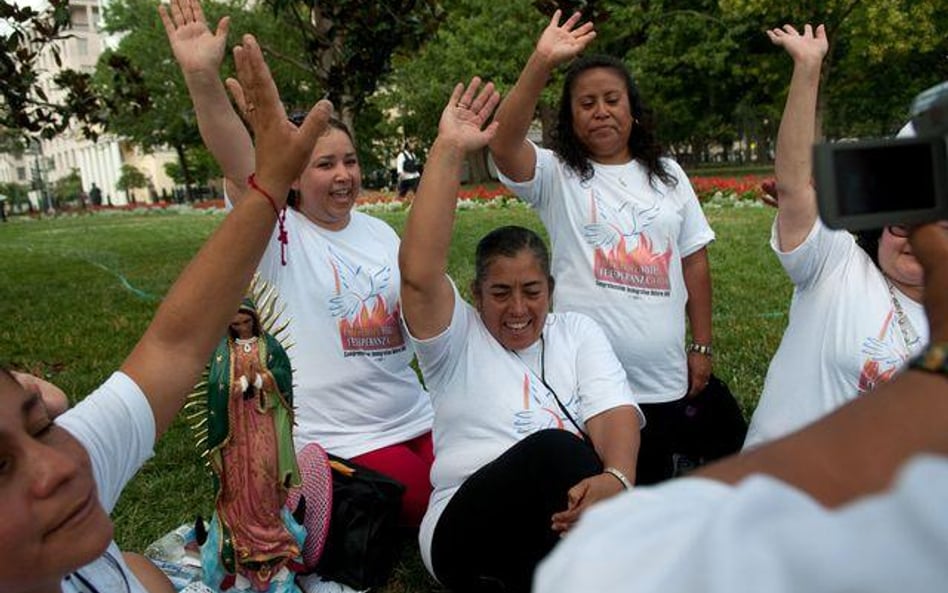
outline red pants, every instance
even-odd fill
[[[415,528],[419,526],[427,508],[432,488],[430,480],[430,470],[434,459],[432,438],[430,431],[411,440],[379,449],[351,458],[352,461],[395,479],[402,483],[406,488],[403,499],[400,520],[403,525]]]

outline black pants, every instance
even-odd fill
[[[680,437],[682,429],[681,422],[680,401],[674,401],[651,404],[639,404],[646,419],[646,425],[641,432],[641,440],[636,469],[636,484],[641,485],[655,484],[671,477],[675,474],[673,457],[676,447],[676,439]]]
[[[432,540],[432,565],[437,578],[451,590],[459,592],[529,592],[535,567],[553,548],[559,540],[559,534],[551,529],[552,515],[567,508],[567,490],[584,479],[602,472],[603,466],[593,449],[572,433],[550,428],[528,436],[468,478],[453,497],[438,521]]]

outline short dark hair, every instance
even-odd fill
[[[654,185],[655,176],[665,184],[674,187],[678,181],[667,169],[661,159],[663,149],[656,137],[656,125],[652,111],[645,104],[627,66],[620,60],[611,56],[594,54],[581,57],[572,63],[566,73],[561,95],[557,120],[552,135],[552,148],[562,161],[584,181],[591,179],[594,174],[588,149],[575,134],[572,107],[572,96],[577,77],[589,70],[599,68],[611,69],[624,81],[629,100],[631,113],[635,121],[633,132],[629,137],[628,145],[631,156],[641,162],[647,169],[650,183]]]
[[[327,134],[332,130],[339,130],[346,134],[355,149],[355,140],[349,127],[341,120],[332,115],[328,121],[327,128],[323,135]],[[287,206],[298,209],[300,200],[299,191],[290,188],[287,199]],[[295,112],[288,116],[289,121],[298,127],[301,126],[307,115],[307,112]]]
[[[543,239],[535,232],[524,227],[512,225],[497,228],[488,233],[478,242],[475,253],[475,275],[472,285],[473,294],[479,294],[489,267],[497,257],[516,257],[521,251],[529,250],[536,259],[543,273],[547,278],[551,295],[554,285],[554,280],[551,272],[549,251]]]
[[[865,251],[877,268],[881,269],[879,262],[878,256],[880,240],[884,230],[883,228],[874,229],[859,231],[854,233],[855,238],[857,245]]]

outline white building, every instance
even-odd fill
[[[0,155],[0,181],[28,184],[33,178],[38,164],[48,187],[74,170],[78,170],[84,192],[89,193],[94,185],[100,189],[103,204],[124,205],[131,201],[147,201],[152,192],[171,191],[175,183],[165,174],[163,164],[177,160],[173,152],[145,154],[110,134],[102,134],[96,143],[86,139],[78,129],[70,128],[51,140],[45,140],[35,149],[18,158],[12,155]],[[41,58],[40,68],[45,72],[41,83],[48,97],[54,102],[64,95],[51,81],[55,73],[60,68],[92,73],[105,47],[105,38],[100,29],[101,21],[100,0],[71,0],[69,6],[71,21],[70,37],[59,42],[61,66],[57,66],[51,51],[47,51]],[[134,166],[144,173],[149,182],[149,188],[134,191],[132,196],[116,188],[123,163]]]

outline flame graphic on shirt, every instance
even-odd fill
[[[591,222],[583,227],[584,238],[594,249],[593,273],[597,281],[610,285],[655,291],[667,294],[670,289],[669,268],[673,251],[670,244],[664,251],[658,251],[652,239],[646,232],[660,213],[660,206],[656,204],[644,208],[631,202],[625,202],[618,209],[611,207],[591,192]]]
[[[379,352],[405,348],[405,342],[400,323],[400,310],[397,302],[389,309],[383,294],[390,284],[391,272],[387,265],[373,269],[354,265],[330,248],[330,264],[333,270],[336,294],[329,299],[329,310],[332,315],[339,318],[339,331],[343,349],[346,353],[359,352]]]
[[[672,251],[670,247],[663,253],[654,253],[652,243],[648,236],[643,234],[639,237],[638,244],[633,250],[627,251],[624,238],[620,240],[614,249],[607,251],[598,248],[594,253],[594,273],[597,280],[607,283],[633,287],[666,291],[670,289],[669,270]]]
[[[562,429],[566,428],[558,407],[554,408],[555,402],[551,393],[546,388],[542,388],[534,383],[529,373],[524,373],[522,385],[522,408],[514,413],[513,423],[515,431],[521,434],[530,434],[539,430],[550,428]]]

